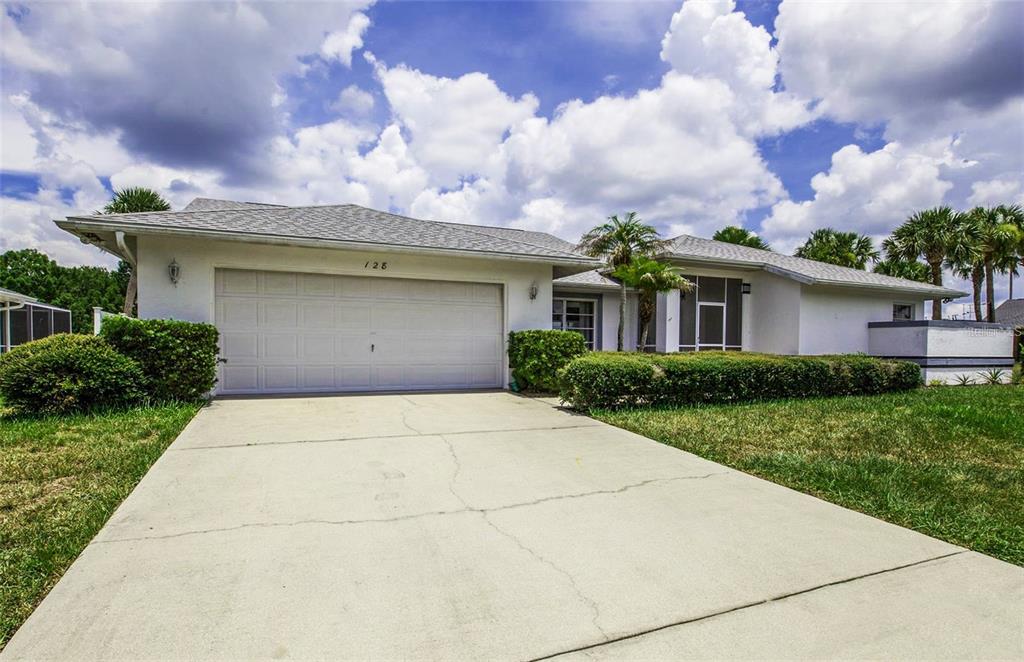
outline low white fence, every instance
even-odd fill
[[[93,307],[93,325],[94,335],[99,335],[102,326],[102,322],[106,317],[115,316],[123,316],[123,313],[112,313],[105,311],[100,307]]]

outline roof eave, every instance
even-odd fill
[[[399,252],[419,254],[439,254],[464,257],[487,258],[558,265],[579,266],[594,268],[602,263],[598,260],[581,256],[578,258],[467,250],[463,249],[423,247],[409,245],[335,240],[240,232],[161,227],[133,223],[129,224],[99,221],[91,218],[69,216],[65,219],[53,221],[59,228],[77,235],[76,230],[89,231],[121,231],[136,235],[141,234],[189,237],[279,245],[292,245],[323,248]]]
[[[893,284],[869,283],[859,283],[847,281],[841,281],[818,279],[814,284],[855,289],[866,289],[892,292],[918,296],[928,299],[954,299],[969,295],[969,293],[957,290],[932,286],[923,288]]]

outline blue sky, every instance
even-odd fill
[[[34,245],[72,263],[107,259],[61,236],[49,219],[99,207],[113,188],[140,184],[157,189],[177,207],[198,195],[299,204],[353,202],[423,217],[545,230],[572,240],[607,214],[635,210],[669,236],[683,231],[706,236],[726,224],[744,224],[787,252],[818,226],[857,230],[880,240],[911,211],[941,203],[958,207],[1024,201],[1024,51],[1019,36],[1024,4],[983,0],[941,6],[906,1],[821,3],[712,0],[693,2],[353,2],[349,3],[266,3],[4,4],[0,249]]]

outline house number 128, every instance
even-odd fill
[[[367,261],[364,265],[364,269],[385,270],[389,267],[387,262]]]

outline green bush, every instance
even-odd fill
[[[523,389],[555,393],[559,390],[558,371],[571,360],[587,353],[586,343],[582,335],[574,331],[545,330],[510,331],[508,345],[509,363],[514,378],[518,386]]]
[[[664,355],[597,352],[574,359],[559,373],[561,399],[580,409],[738,402],[768,399],[880,393],[912,389],[921,385],[920,368],[912,362],[884,360],[862,355],[825,356],[782,356],[735,352],[707,352]]]
[[[22,414],[53,415],[130,406],[140,403],[145,397],[143,372],[137,362],[119,353],[100,337],[71,334],[57,334],[49,337],[20,345],[0,357],[0,394],[5,404]]]
[[[100,334],[119,352],[138,361],[147,379],[147,390],[155,401],[188,401],[200,399],[210,391],[215,384],[218,348],[218,332],[212,324],[160,319],[143,320],[122,316],[114,316],[105,318]]]

